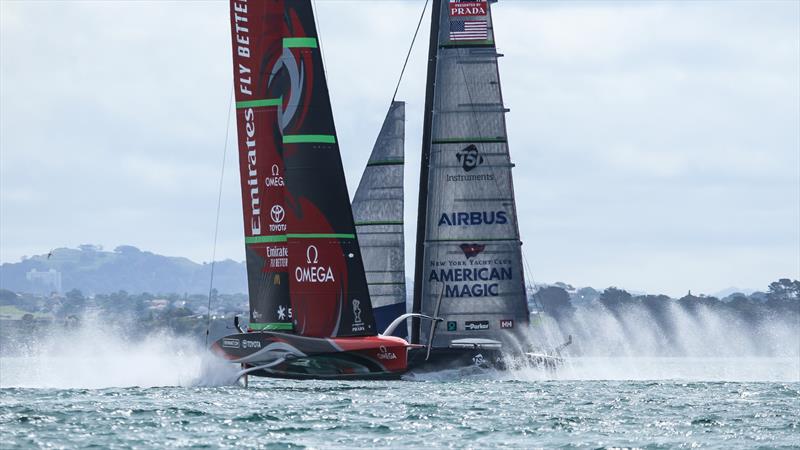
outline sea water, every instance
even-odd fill
[[[211,358],[193,341],[160,333],[136,340],[121,339],[119,331],[91,327],[26,347],[27,352],[0,356],[0,448],[54,447],[67,448],[95,446],[102,448],[223,447],[255,448],[448,447],[600,448],[621,447],[800,448],[800,358],[793,349],[785,356],[710,357],[572,356],[555,374],[536,370],[501,372],[472,368],[427,374],[409,374],[401,381],[306,381],[251,379],[247,389],[232,378],[236,368]]]
[[[202,362],[187,356],[155,366],[135,365],[156,363],[154,356],[137,360],[135,354],[130,366],[105,367],[96,365],[75,371],[63,369],[76,362],[56,359],[26,376],[31,360],[4,358],[0,394],[0,448],[51,447],[60,448],[97,446],[106,448],[217,447],[272,448],[305,447],[489,447],[502,446],[536,448],[571,447],[601,448],[618,447],[676,448],[681,447],[742,448],[800,447],[800,368],[794,359],[702,360],[655,358],[636,360],[577,358],[555,375],[531,371],[508,373],[474,370],[451,371],[434,374],[410,374],[405,380],[384,382],[260,380],[252,379],[247,389],[225,377],[227,368],[191,378],[192,367],[201,371]]]

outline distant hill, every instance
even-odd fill
[[[170,293],[208,294],[211,265],[196,263],[186,258],[159,255],[126,245],[120,246],[111,251],[103,251],[101,247],[92,245],[81,245],[78,249],[60,248],[53,250],[51,254],[34,256],[17,263],[5,263],[0,266],[0,287],[16,292],[45,293],[56,291],[66,292],[72,289],[79,289],[85,294],[106,294],[123,290],[132,294],[146,292],[155,294]],[[216,263],[214,271],[214,287],[221,293],[247,293],[245,263],[226,260]]]

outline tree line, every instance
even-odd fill
[[[665,317],[671,307],[677,306],[690,313],[696,313],[702,309],[729,313],[746,321],[760,320],[775,315],[794,315],[800,318],[800,281],[782,278],[769,284],[766,292],[755,292],[749,295],[742,293],[734,293],[721,299],[712,296],[694,295],[690,292],[686,295],[677,299],[664,295],[634,295],[623,289],[615,287],[609,287],[600,292],[592,288],[570,289],[571,286],[560,283],[538,289],[532,297],[532,309],[541,311],[558,321],[568,319],[580,308],[601,307],[613,313],[620,312],[633,307],[638,307],[650,312],[654,317]]]

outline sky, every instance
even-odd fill
[[[531,267],[527,282],[548,283],[559,281],[598,288],[617,286],[636,291],[667,294],[712,293],[728,287],[762,289],[780,277],[800,278],[800,1],[611,2],[502,0],[493,7],[503,93],[508,109],[508,131],[524,254]],[[1,1],[0,6],[0,262],[12,262],[56,248],[92,243],[110,250],[123,243],[169,256],[185,256],[198,262],[212,260],[217,200],[223,156],[222,203],[216,259],[244,260],[234,125],[228,130],[232,76],[227,2],[221,1],[36,1]],[[316,0],[321,42],[349,191],[352,197],[385,114],[424,1],[420,0]],[[412,272],[429,20],[428,10],[398,95],[407,105],[405,213],[408,277]]]

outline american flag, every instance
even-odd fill
[[[451,41],[462,40],[483,40],[488,39],[488,28],[486,20],[450,20],[450,32],[449,37]]]

